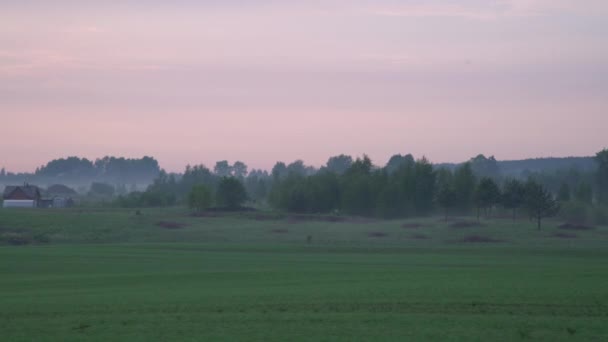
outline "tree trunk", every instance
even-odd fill
[[[541,219],[542,219],[540,215],[537,218],[537,224],[538,230],[541,230]]]

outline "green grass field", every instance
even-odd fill
[[[566,230],[557,228],[558,222],[548,221],[540,232],[529,221],[491,220],[478,227],[453,228],[436,218],[394,221],[349,220],[334,222],[242,214],[219,217],[192,217],[183,209],[144,210],[140,216],[129,210],[0,210],[0,233],[5,242],[0,248],[0,332],[2,341],[132,341],[169,340],[192,341],[240,340],[279,341],[390,341],[413,340],[450,341],[538,340],[555,341],[608,341],[608,227],[598,227],[588,230]],[[23,246],[8,245],[7,236],[41,237]],[[404,228],[416,222],[422,226]]]

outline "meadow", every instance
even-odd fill
[[[118,209],[0,210],[0,331],[3,341],[148,341],[152,340],[207,341],[257,340],[262,341],[397,341],[401,340],[480,341],[496,340],[595,341],[608,340],[608,227],[562,226],[560,221],[547,221],[540,232],[528,219],[511,220],[506,218],[483,219],[478,226],[473,218],[460,218],[445,222],[439,218],[380,221],[368,219],[325,216],[300,216],[253,212],[247,213],[193,215],[184,208],[131,210]]]

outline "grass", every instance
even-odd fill
[[[557,228],[560,222],[550,222],[539,232],[527,221],[512,222],[507,220],[484,221],[481,227],[453,228],[434,218],[420,220],[331,222],[282,218],[259,220],[252,216],[192,217],[183,209],[144,210],[141,216],[127,210],[59,210],[0,211],[0,232],[48,236],[49,243],[0,247],[0,329],[3,341],[78,341],[223,340],[384,341],[405,340],[477,341],[499,340],[596,341],[608,339],[608,267],[608,227],[577,231],[574,238],[558,238],[554,234],[568,232]],[[464,242],[470,236],[489,238],[490,242]]]

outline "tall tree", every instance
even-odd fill
[[[502,203],[505,208],[512,210],[513,216],[513,220],[516,220],[517,210],[522,207],[525,199],[525,186],[518,180],[513,179],[505,182],[502,193]]]
[[[222,177],[228,177],[232,175],[232,171],[233,171],[232,167],[227,160],[223,160],[221,161],[217,161],[214,168],[214,172],[217,176]]]
[[[220,182],[217,189],[216,194],[216,202],[218,206],[228,209],[232,210],[239,209],[242,205],[248,198],[246,190],[242,183],[237,179],[233,177],[224,177]]]
[[[326,164],[327,171],[328,170],[335,173],[341,175],[352,165],[353,161],[352,157],[347,155],[341,154],[341,155],[330,157]]]
[[[476,179],[472,170],[471,165],[468,161],[454,171],[453,182],[454,190],[458,199],[457,208],[463,211],[469,211],[473,203],[475,187],[476,187]]]
[[[480,216],[480,210],[483,209],[487,217],[488,209],[490,209],[500,201],[500,190],[498,186],[491,178],[486,177],[481,179],[475,190],[475,201],[477,208],[477,218],[479,222]]]
[[[557,201],[554,200],[550,192],[545,189],[542,185],[537,183],[534,181],[527,181],[525,188],[525,199],[524,204],[530,215],[537,220],[537,226],[539,231],[541,228],[541,222],[543,218],[555,216],[559,211],[560,207]]]
[[[248,168],[246,164],[240,161],[237,161],[233,164],[232,169],[234,177],[241,179],[243,179],[247,176],[248,170]]]
[[[439,189],[437,193],[437,201],[439,205],[443,208],[446,223],[447,223],[449,215],[450,210],[456,206],[458,199],[457,194],[452,185],[448,184],[442,184]]]

